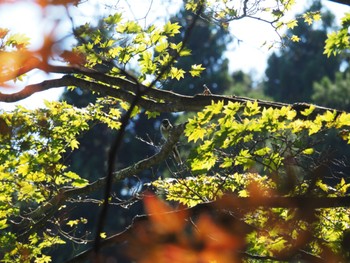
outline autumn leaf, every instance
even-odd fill
[[[185,212],[179,212],[173,213],[173,209],[168,205],[162,201],[152,194],[146,194],[144,200],[145,209],[150,218],[155,231],[162,234],[171,233],[176,233],[182,231],[185,223],[184,218],[185,220]]]

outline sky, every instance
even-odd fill
[[[228,48],[226,55],[230,62],[230,71],[242,70],[252,75],[255,80],[263,79],[267,58],[275,49],[269,50],[265,47],[260,47],[264,41],[268,42],[278,40],[278,36],[274,31],[271,26],[263,22],[251,19],[244,19],[230,23],[230,31],[236,39],[241,40],[238,45],[236,40]],[[69,34],[71,30],[71,25],[68,19],[66,9],[59,7],[55,7],[46,10],[46,14],[43,14],[39,6],[33,4],[28,1],[16,1],[22,4],[4,4],[0,5],[0,27],[10,28],[12,32],[28,34],[31,39],[31,48],[35,49],[41,46],[43,41],[42,37],[43,33],[49,33],[55,25],[55,31],[58,39],[65,35]],[[162,23],[157,19],[161,15],[168,15],[175,14],[181,5],[182,0],[121,0],[117,1],[113,0],[106,0],[101,4],[102,1],[96,0],[88,0],[89,4],[84,4],[76,8],[70,9],[70,15],[75,18],[75,24],[96,20],[102,14],[109,14],[116,11],[125,13],[132,19],[136,19],[142,23],[146,24],[155,23]],[[17,103],[29,108],[34,108],[39,106],[43,106],[43,99],[53,100],[58,98],[62,91],[62,88],[39,93]],[[350,7],[338,4],[328,1],[322,1],[325,6],[335,13],[338,21],[345,12],[350,12]],[[31,75],[30,82],[19,83],[19,86],[24,86],[28,84],[38,82],[44,78],[51,78],[56,76],[45,76],[41,73],[35,72]],[[300,3],[295,10],[291,17],[296,13],[302,12],[311,1],[299,1]],[[14,107],[15,103],[5,104],[0,102],[0,108],[10,109]],[[65,45],[69,47],[73,43],[65,41]],[[44,15],[45,16],[45,23],[41,22]],[[115,6],[118,1],[118,8]],[[172,5],[168,5],[171,1]]]

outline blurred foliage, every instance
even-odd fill
[[[350,92],[349,88],[350,80],[350,76],[348,72],[340,73],[342,72],[337,72],[334,81],[331,81],[328,77],[324,77],[318,82],[314,83],[313,88],[312,99],[314,103],[327,107],[334,108],[350,112]]]

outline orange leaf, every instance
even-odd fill
[[[34,56],[32,52],[26,51],[15,51],[11,52],[0,52],[0,82],[4,82],[7,81],[12,80],[21,75],[26,73],[36,67],[40,64],[40,60]]]
[[[233,250],[240,248],[242,244],[241,237],[233,235],[225,230],[215,223],[212,220],[209,215],[204,214],[200,216],[197,222],[198,236],[201,241],[205,243],[205,247],[212,249],[217,249],[221,251],[226,249]]]
[[[150,220],[155,231],[162,234],[171,233],[176,233],[182,231],[184,227],[185,221],[185,212],[178,211],[174,211],[171,207],[162,201],[152,194],[146,194],[144,199],[144,203],[146,211],[149,215]]]
[[[86,63],[86,59],[84,55],[80,53],[69,51],[65,50],[60,56],[61,57],[67,62],[71,64],[72,65],[84,65]]]

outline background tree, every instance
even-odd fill
[[[347,111],[350,111],[349,91],[348,86],[349,88],[349,74],[347,71],[343,73],[337,71],[334,81],[331,81],[328,77],[324,77],[318,82],[314,83],[313,88],[312,101],[317,104],[322,105],[328,107],[335,108]]]
[[[190,69],[191,65],[200,63],[205,69],[200,77],[201,78],[185,78],[180,80],[180,83],[174,80],[169,81],[164,83],[164,88],[172,90],[176,87],[176,91],[185,94],[191,95],[203,92],[203,84],[206,84],[214,93],[221,94],[233,84],[232,79],[229,74],[229,61],[224,55],[225,51],[227,51],[227,45],[233,40],[226,28],[218,26],[203,18],[199,18],[187,43],[187,48],[191,51],[191,55],[179,58],[179,66],[185,69]],[[173,22],[178,23],[184,30],[189,26],[195,18],[195,14],[184,8],[182,8],[178,14],[170,20]],[[174,41],[180,41],[183,37],[184,31],[180,34],[174,37]]]
[[[295,35],[299,37],[300,41],[290,43],[284,48],[280,52],[276,52],[271,55],[268,60],[268,65],[265,73],[267,79],[264,85],[265,94],[278,101],[289,102],[310,102],[311,100],[313,82],[319,81],[325,76],[332,80],[335,78],[335,73],[339,71],[340,67],[342,61],[340,57],[332,57],[328,58],[323,54],[324,50],[324,43],[327,37],[327,33],[334,25],[334,17],[328,10],[322,13],[322,25],[311,27],[304,20],[302,14],[298,15],[298,26],[287,31],[287,35],[291,36]],[[322,6],[320,1],[314,1],[311,7],[304,13],[320,11]]]

